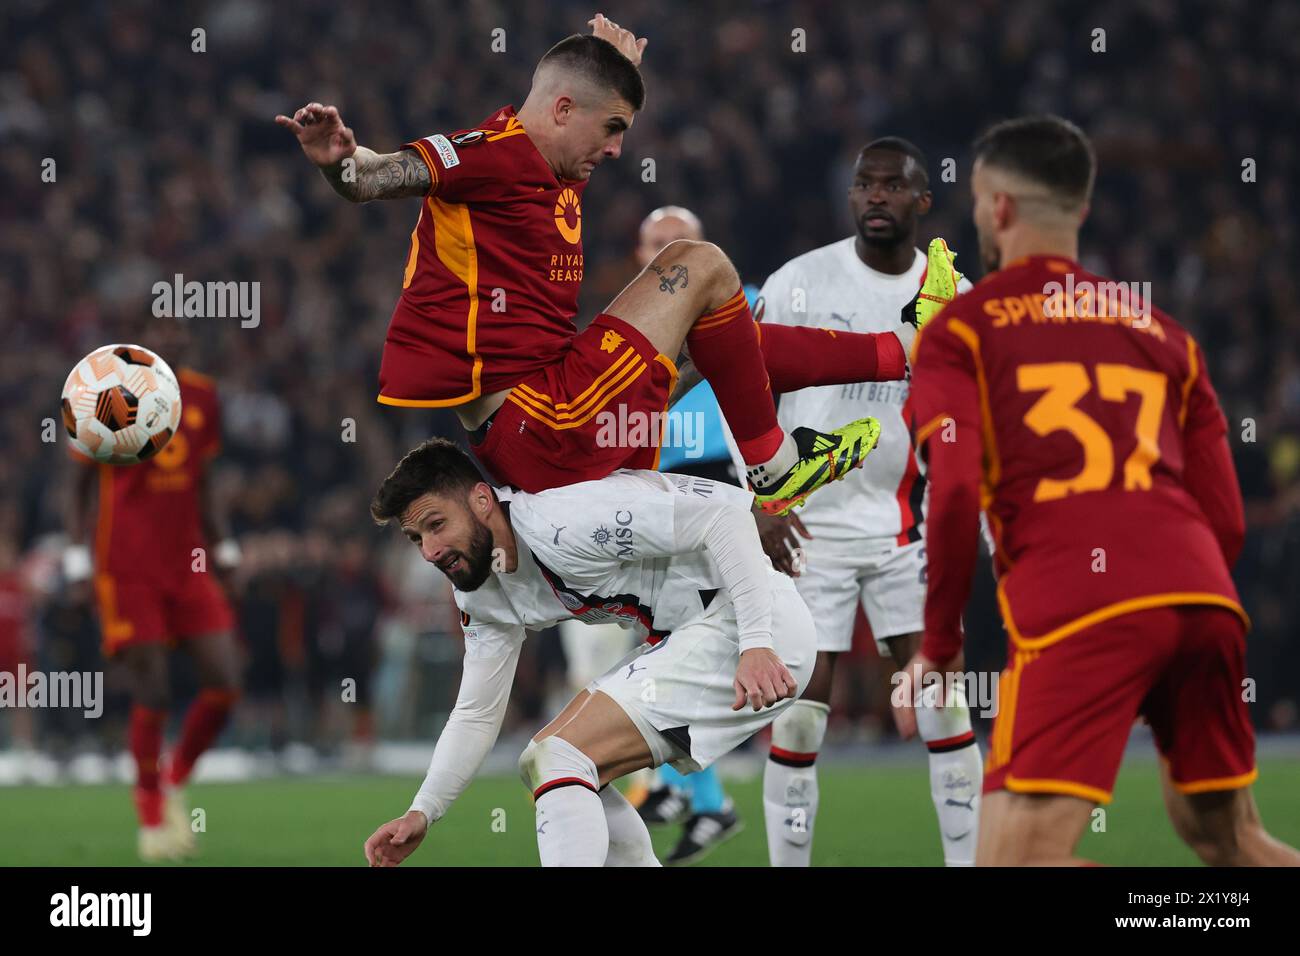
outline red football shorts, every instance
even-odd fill
[[[620,468],[656,469],[667,403],[678,376],[674,363],[659,353],[643,334],[620,318],[602,314],[574,340],[571,350],[558,362],[539,371],[513,388],[494,416],[483,442],[472,447],[476,456],[499,483],[530,492],[601,478]]]
[[[1009,663],[999,682],[998,707],[985,771],[984,793],[1004,788],[1016,792],[1074,795],[1103,804],[1109,801],[1134,719],[1146,718],[1176,788],[1185,793],[1236,789],[1255,780],[1254,733],[1242,692],[1245,673],[1245,627],[1241,618],[1224,607],[1183,605],[1159,607],[1116,616],[1038,650],[1009,649]]]
[[[230,630],[234,624],[234,616],[222,590],[209,574],[196,572],[177,577],[171,586],[135,581],[111,574],[96,574],[95,579],[96,602],[103,638],[103,650],[106,657],[132,644],[169,642]]]

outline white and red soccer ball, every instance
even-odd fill
[[[164,360],[149,349],[134,344],[114,344],[98,348],[77,363],[65,382],[62,395],[62,421],[75,449],[96,461],[121,465],[138,463],[152,457],[166,445],[178,427],[182,409],[180,390],[176,376]]]

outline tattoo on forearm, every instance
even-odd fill
[[[686,266],[678,264],[671,265],[667,271],[658,265],[652,264],[647,267],[660,277],[659,291],[666,292],[671,295],[675,294],[679,286],[683,289],[687,288],[689,284],[688,270]]]
[[[352,158],[354,162],[351,174],[345,176],[348,161],[322,168],[322,173],[335,191],[348,200],[355,202],[367,202],[372,200],[423,196],[428,192],[432,182],[430,171],[421,157],[412,150],[403,150],[390,154],[375,154],[368,151],[364,153],[359,149]]]

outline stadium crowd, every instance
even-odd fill
[[[216,378],[223,401],[224,448],[212,487],[244,552],[229,580],[248,656],[244,705],[227,738],[253,747],[305,740],[328,750],[351,738],[429,736],[455,697],[442,665],[460,653],[447,583],[398,538],[371,526],[366,505],[403,450],[430,434],[461,435],[452,414],[383,408],[374,402],[380,348],[398,289],[417,206],[403,201],[357,207],[340,200],[271,117],[312,100],[336,104],[361,143],[386,151],[420,135],[472,126],[503,103],[521,103],[535,59],[565,33],[584,31],[590,3],[466,3],[451,18],[440,3],[364,5],[221,0],[200,5],[15,3],[0,11],[0,329],[0,641],[44,669],[102,668],[87,588],[63,583],[57,568],[71,465],[56,428],[58,391],[73,362],[102,343],[149,333],[154,282],[187,279],[260,283],[260,314],[251,328],[235,317],[190,319],[196,369]],[[1260,730],[1296,728],[1300,683],[1300,315],[1294,265],[1300,250],[1300,152],[1282,117],[1293,112],[1289,78],[1300,72],[1300,8],[1288,3],[937,3],[693,3],[688,8],[626,0],[616,16],[650,40],[645,59],[648,105],[626,138],[624,157],[597,170],[583,200],[586,269],[581,320],[589,319],[632,275],[636,226],[649,210],[671,202],[693,208],[748,281],[758,282],[790,257],[850,233],[844,189],[857,148],[879,134],[908,136],[928,153],[935,204],[922,232],[947,237],[973,279],[980,273],[969,213],[969,141],[988,121],[1049,109],[1077,121],[1097,142],[1101,174],[1083,248],[1084,265],[1123,281],[1151,281],[1156,301],[1199,337],[1226,412],[1247,508],[1249,538],[1235,576],[1255,626],[1249,642]],[[888,732],[888,673],[865,640],[858,667],[842,669],[833,739]],[[512,722],[535,721],[563,686],[558,640],[530,641]],[[987,575],[968,616],[970,668],[999,669],[1005,652]],[[39,714],[38,741],[80,745],[81,722]],[[358,680],[357,708],[341,705],[338,685],[347,676]],[[121,689],[101,733],[121,734]]]

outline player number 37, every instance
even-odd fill
[[[1110,485],[1114,471],[1114,448],[1105,430],[1090,416],[1075,405],[1092,387],[1086,368],[1078,362],[1026,364],[1017,368],[1017,384],[1020,392],[1045,392],[1025,413],[1024,423],[1040,437],[1062,429],[1068,431],[1082,445],[1084,460],[1082,471],[1069,479],[1041,478],[1033,495],[1036,502],[1059,499],[1073,493],[1101,490]],[[1102,400],[1124,402],[1131,392],[1141,397],[1135,428],[1136,445],[1124,464],[1124,490],[1146,490],[1152,486],[1151,467],[1159,458],[1158,438],[1167,390],[1167,376],[1159,372],[1118,364],[1100,363],[1096,365],[1097,392]]]

